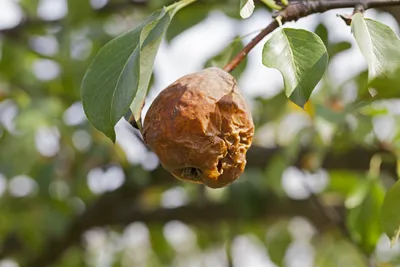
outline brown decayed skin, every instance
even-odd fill
[[[179,179],[197,183],[202,183],[213,188],[223,187],[237,179],[244,170],[246,163],[246,153],[251,144],[252,137],[254,132],[254,126],[250,112],[244,100],[240,94],[234,77],[221,69],[213,67],[196,73],[187,75],[179,79],[160,93],[154,101],[148,111],[144,122],[143,135],[145,141],[158,156],[164,168]]]

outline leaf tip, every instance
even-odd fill
[[[307,102],[308,101],[304,101],[300,99],[294,99],[291,97],[290,96],[290,101],[295,105],[300,108],[304,111],[306,111],[305,106]]]
[[[116,141],[116,135],[114,130],[109,134],[107,134],[107,136],[113,143],[114,145]]]
[[[111,140],[114,145],[116,141],[116,134],[114,128],[112,128],[108,130],[98,130],[100,131],[109,139]]]

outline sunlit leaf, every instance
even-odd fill
[[[360,181],[356,187],[350,192],[345,201],[345,206],[347,209],[351,209],[356,207],[362,204],[367,196],[368,196],[370,188],[370,181],[364,179]]]
[[[115,141],[115,137],[114,126],[125,113],[128,109],[136,93],[139,82],[139,77],[140,73],[139,64],[140,43],[141,33],[146,26],[152,22],[160,19],[167,13],[163,10],[154,13],[138,26],[134,29],[114,39],[105,45],[99,52],[87,71],[83,80],[81,90],[83,106],[87,117],[94,127],[101,131],[113,141]]]
[[[245,19],[251,16],[253,12],[255,7],[254,2],[253,0],[241,0],[240,3],[240,16],[244,19]]]
[[[154,62],[157,52],[159,46],[167,29],[172,17],[170,13],[166,13],[162,18],[157,21],[151,23],[144,28],[141,34],[140,39],[141,50],[139,67],[140,71],[140,77],[136,95],[130,107],[132,111],[134,117],[140,128],[141,122],[141,113],[147,93],[149,83],[151,78],[153,67]]]
[[[329,172],[330,180],[328,188],[327,187],[326,192],[339,194],[343,197],[346,198],[351,196],[354,192],[360,185],[360,184],[364,182],[364,177],[361,177],[360,173],[350,171],[340,170],[333,170]]]
[[[281,73],[283,77],[286,95],[295,103],[302,108],[308,100],[313,90],[322,77],[327,67],[328,59],[328,54],[325,46],[319,36],[314,33],[301,29],[281,28],[272,34],[271,38],[265,43],[262,58],[263,64],[267,67],[278,69]]]
[[[127,112],[130,108],[139,128],[141,127],[141,114],[151,77],[156,53],[174,14],[180,9],[193,2],[193,0],[183,0],[153,13],[147,19],[134,29],[112,40],[101,49],[89,68],[86,73],[81,86],[82,101],[86,115],[94,127],[101,131],[115,143],[115,135],[114,126]]]
[[[352,31],[359,47],[368,64],[368,79],[370,82],[377,78],[391,78],[400,67],[400,41],[391,28],[384,24],[370,19],[366,19],[360,14],[355,14],[352,20]]]

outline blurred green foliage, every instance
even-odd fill
[[[249,97],[256,129],[253,148],[248,152],[248,168],[239,180],[226,188],[214,190],[176,180],[159,166],[155,157],[141,142],[127,123],[120,123],[115,145],[90,125],[82,112],[80,89],[82,78],[90,63],[101,47],[115,36],[136,26],[153,11],[172,2],[163,0],[133,1],[111,0],[94,9],[87,0],[67,0],[68,13],[58,20],[47,20],[37,15],[39,0],[20,0],[19,4],[27,18],[14,28],[0,30],[0,267],[11,259],[21,266],[37,267],[52,266],[259,266],[254,262],[271,262],[278,266],[297,266],[295,262],[304,262],[304,266],[372,266],[397,266],[400,262],[399,245],[389,250],[389,240],[384,234],[381,222],[381,208],[385,193],[395,182],[400,140],[399,127],[399,85],[383,79],[376,98],[371,98],[366,69],[342,84],[337,83],[329,68],[313,95],[306,112],[289,103],[282,89],[274,95]],[[221,12],[240,24],[239,0],[203,0],[177,13],[165,36],[170,45],[180,33],[201,22],[214,12]],[[329,36],[332,25],[319,24],[315,30],[326,45],[331,62],[353,48],[349,42],[332,40]],[[237,51],[227,43],[222,53],[203,60],[205,64],[222,64]],[[387,213],[394,220],[388,224],[391,229],[399,224],[393,203],[399,198],[392,194]],[[244,77],[251,62],[240,66],[235,77]],[[267,13],[265,5],[257,5],[256,10]],[[381,160],[377,167],[370,162],[373,157]]]

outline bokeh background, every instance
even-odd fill
[[[0,267],[89,266],[103,267],[136,266],[173,266],[252,267],[277,266],[300,267],[323,266],[400,266],[400,245],[389,248],[389,239],[382,233],[379,210],[386,190],[396,180],[396,153],[400,144],[399,126],[400,102],[399,85],[385,88],[389,94],[371,100],[370,95],[378,92],[367,88],[366,64],[352,37],[350,28],[336,15],[352,13],[351,9],[337,10],[311,16],[285,26],[311,30],[319,34],[328,47],[330,62],[328,70],[312,96],[306,112],[289,103],[282,90],[283,82],[278,71],[264,67],[261,62],[262,41],[251,53],[236,73],[242,92],[251,107],[256,127],[254,143],[248,154],[248,166],[241,178],[228,187],[216,190],[176,180],[161,168],[156,155],[147,149],[136,130],[123,120],[116,125],[117,141],[115,145],[90,125],[85,117],[80,100],[80,84],[85,71],[101,46],[119,34],[132,28],[153,11],[173,2],[162,0],[0,0]],[[261,29],[271,22],[271,12],[259,1],[254,15],[245,21],[239,18],[239,0],[200,0],[177,14],[157,55],[152,83],[144,111],[163,88],[183,75],[200,70],[239,35],[245,45]],[[399,35],[398,8],[384,10],[368,10],[365,16],[384,22]]]

